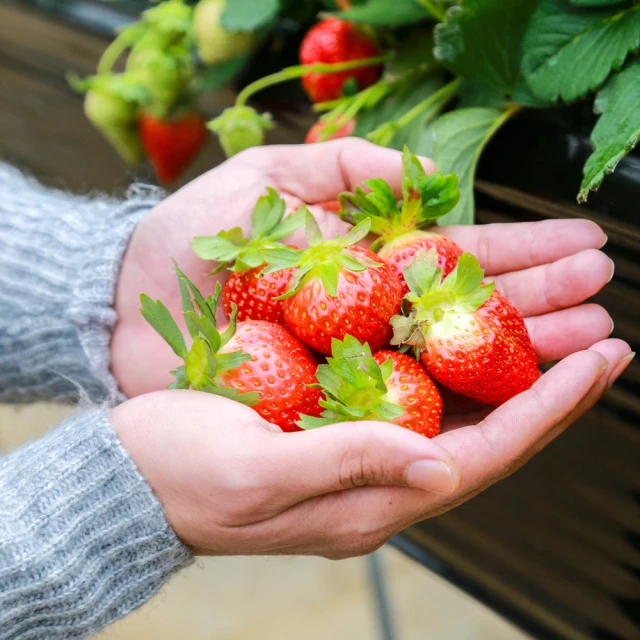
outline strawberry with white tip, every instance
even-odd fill
[[[532,386],[539,376],[536,355],[523,319],[517,310],[498,292],[494,290],[494,283],[483,284],[484,273],[475,257],[468,253],[461,254],[455,269],[442,282],[442,271],[437,267],[438,257],[434,250],[419,253],[405,270],[405,277],[411,291],[405,298],[412,306],[407,315],[394,317],[391,321],[394,331],[392,344],[412,346],[433,379],[453,391],[490,405],[499,405]]]

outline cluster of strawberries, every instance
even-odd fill
[[[174,388],[190,388],[222,395],[252,406],[263,418],[288,432],[342,421],[377,420],[391,422],[433,438],[439,431],[443,405],[438,385],[490,405],[498,405],[531,386],[539,376],[536,357],[522,317],[513,306],[487,283],[478,261],[446,237],[423,229],[454,206],[459,198],[456,175],[426,174],[417,158],[406,149],[403,158],[403,199],[399,202],[387,183],[378,179],[340,196],[341,216],[356,226],[343,237],[323,239],[315,218],[305,207],[286,217],[284,200],[272,189],[257,202],[253,215],[253,230],[247,239],[238,227],[211,237],[196,237],[192,245],[199,257],[217,262],[216,272],[228,267],[231,272],[226,284],[206,299],[176,265],[186,325],[192,340],[190,348],[165,306],[142,295],[142,314],[186,363],[175,371]],[[305,224],[309,248],[299,249],[283,242]],[[216,314],[219,298],[231,322],[223,332],[217,329]],[[371,232],[378,236],[369,249],[359,245]]]

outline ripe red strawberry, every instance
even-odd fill
[[[321,119],[313,125],[307,134],[305,139],[305,143],[314,143],[337,139],[350,136],[355,129],[355,120],[349,119],[345,124],[339,127],[335,125],[331,126]]]
[[[259,199],[253,211],[251,238],[246,238],[239,227],[221,232],[216,236],[199,236],[194,239],[192,246],[197,255],[206,260],[218,261],[214,274],[228,266],[231,272],[222,290],[222,302],[226,315],[230,317],[233,305],[237,305],[237,321],[262,320],[284,325],[283,302],[276,298],[286,293],[293,273],[289,268],[267,274],[263,273],[268,261],[276,259],[280,265],[295,264],[298,258],[296,248],[280,243],[305,223],[305,208],[285,218],[285,202],[275,190],[267,188],[268,194]]]
[[[367,220],[356,226],[344,237],[323,241],[317,223],[311,214],[307,213],[307,237],[310,247],[300,252],[296,271],[284,300],[283,310],[286,323],[293,333],[314,350],[327,355],[331,354],[331,342],[333,338],[342,339],[349,333],[363,342],[368,342],[374,350],[386,344],[391,334],[389,319],[400,310],[402,294],[400,281],[387,265],[376,261],[377,256],[364,247],[352,246],[367,235],[371,223]],[[279,265],[275,262],[266,271],[277,270]]]
[[[193,112],[166,120],[159,118],[148,112],[144,112],[141,117],[139,125],[139,133],[143,148],[150,161],[159,180],[166,183],[175,181],[183,172],[201,149],[206,137],[206,129],[204,121],[200,114]]]
[[[371,247],[396,273],[401,278],[404,294],[409,293],[403,275],[404,269],[419,251],[434,249],[438,255],[438,266],[446,277],[453,269],[463,251],[453,241],[442,235],[421,229],[433,225],[434,220],[450,211],[457,204],[460,195],[457,176],[434,173],[427,176],[419,160],[405,147],[403,158],[403,201],[399,203],[388,184],[381,179],[366,181],[369,193],[358,187],[355,193],[345,193],[340,195],[341,217],[353,225],[369,217],[372,221],[371,232],[379,236]]]
[[[143,315],[155,330],[167,341],[174,351],[186,363],[172,372],[177,379],[169,388],[190,388],[223,396],[247,404],[266,420],[277,425],[285,431],[296,431],[300,413],[319,415],[319,390],[314,387],[317,362],[309,350],[284,327],[270,322],[249,321],[236,325],[235,310],[231,315],[230,325],[221,333],[216,326],[216,310],[221,285],[217,286],[215,295],[205,300],[199,290],[176,266],[183,303],[184,318],[192,340],[191,348],[187,349],[183,335],[167,309],[160,301],[154,302],[143,294],[141,298]]]
[[[438,382],[456,392],[490,405],[500,405],[531,386],[539,377],[535,352],[522,317],[510,303],[489,284],[482,284],[484,274],[475,257],[467,253],[462,254],[454,271],[442,281],[442,272],[437,267],[437,255],[432,251],[427,254],[420,252],[404,273],[411,290],[406,299],[413,305],[407,317],[398,315],[391,321],[394,328],[393,345],[405,344],[415,347],[430,375]]]
[[[431,438],[439,433],[442,410],[442,400],[435,385],[421,365],[410,356],[392,351],[380,351],[373,355],[368,344],[361,345],[354,337],[346,335],[344,341],[332,340],[332,357],[327,358],[327,364],[319,365],[316,375],[324,396],[319,404],[325,409],[319,418],[304,415],[298,423],[303,428],[312,428],[338,422],[364,420],[382,420],[410,429]]]
[[[381,52],[376,42],[360,28],[349,22],[331,17],[320,22],[309,30],[301,44],[300,60],[303,65],[318,63],[337,63],[378,56]],[[337,99],[341,96],[345,83],[352,79],[359,91],[378,81],[382,71],[382,65],[376,65],[334,73],[309,73],[302,77],[303,87],[313,102],[323,102]]]

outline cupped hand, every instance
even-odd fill
[[[304,432],[284,434],[246,407],[226,399],[195,391],[160,391],[129,400],[112,411],[111,418],[119,437],[163,505],[169,521],[180,538],[198,554],[225,555],[272,554],[310,554],[336,559],[370,553],[409,524],[450,510],[518,468],[593,405],[629,362],[629,347],[619,340],[608,340],[568,357],[549,371],[534,386],[486,416],[468,416],[464,424],[448,424],[444,432],[432,440],[395,425],[369,422],[342,423]]]

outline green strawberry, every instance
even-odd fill
[[[226,0],[202,0],[195,6],[193,22],[195,37],[198,44],[198,52],[203,62],[211,65],[220,63],[244,54],[251,50],[255,41],[255,35],[250,32],[234,32],[225,30],[221,25],[221,18],[226,5]]]
[[[226,109],[220,116],[209,123],[208,127],[218,135],[226,156],[230,157],[250,147],[259,146],[264,143],[265,131],[273,127],[270,113],[259,114],[251,107],[241,105]]]

